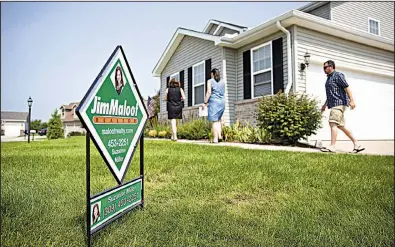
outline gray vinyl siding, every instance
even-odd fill
[[[231,34],[238,33],[238,31],[230,29],[225,27],[226,28],[223,28],[221,32],[220,31],[219,36],[222,36],[226,34]]]
[[[330,3],[328,3],[320,7],[308,12],[310,14],[323,18],[330,20],[331,18],[330,10],[331,11]]]
[[[341,23],[357,28],[366,32],[369,32],[368,25],[368,18],[372,18],[376,20],[380,21],[381,36],[394,40],[394,2],[332,2],[332,20],[338,23]]]
[[[213,24],[211,28],[209,29],[208,34],[213,34],[216,29],[218,26],[217,24]]]
[[[297,64],[304,63],[304,56],[307,50],[311,56],[311,60],[318,59],[324,62],[330,59],[338,63],[346,63],[350,66],[364,67],[375,70],[375,71],[385,73],[394,73],[394,53],[389,51],[382,50],[365,45],[346,40],[300,27],[297,27],[296,37],[297,35]],[[297,73],[297,91],[302,92],[306,92],[305,72],[300,72],[298,68]]]
[[[284,88],[286,87],[288,78],[288,70],[287,65],[288,67],[287,54],[287,39],[286,34],[280,31],[270,36],[264,38],[238,49],[237,52],[237,100],[243,100],[244,98],[243,87],[243,52],[270,41],[273,40],[277,39],[281,37],[283,38],[283,70],[284,84]]]
[[[169,61],[166,65],[161,75],[161,95],[160,112],[166,112],[166,102],[164,101],[164,97],[166,90],[166,78],[172,74],[184,70],[184,88],[186,99],[185,103],[185,107],[187,107],[188,91],[188,68],[198,63],[211,58],[211,66],[220,69],[222,72],[222,47],[216,47],[213,41],[210,41],[188,36],[185,36]]]
[[[225,110],[224,114],[225,124],[231,124],[235,122],[235,109],[234,102],[236,101],[237,95],[237,74],[236,57],[237,51],[233,49],[223,47],[223,56],[226,61],[226,91],[227,97]]]

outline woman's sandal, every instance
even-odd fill
[[[352,152],[353,153],[358,153],[365,150],[365,148],[363,147],[357,147],[359,148],[354,148]]]

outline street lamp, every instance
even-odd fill
[[[28,124],[28,143],[30,143],[30,132],[31,116],[31,108],[33,101],[30,96],[27,102],[28,102],[29,109]]]

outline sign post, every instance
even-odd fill
[[[90,247],[90,236],[137,206],[143,207],[144,203],[144,149],[143,130],[147,120],[147,111],[123,50],[121,46],[117,46],[77,108],[76,113],[86,130],[86,154],[87,226],[87,243]],[[90,138],[92,140],[117,182],[118,186],[93,196],[90,195]],[[128,182],[123,182],[137,145],[140,140],[140,176]]]

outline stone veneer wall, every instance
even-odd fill
[[[238,122],[243,125],[247,122],[251,125],[255,127],[256,127],[257,121],[256,122],[257,107],[259,102],[259,98],[255,99],[252,99],[236,101],[235,104],[235,117],[236,121],[240,121]]]
[[[235,104],[235,117],[236,121],[238,120],[240,124],[245,125],[246,122],[255,127],[256,127],[256,122],[257,106],[259,102],[259,98],[257,99],[252,99],[236,101]],[[198,110],[199,106],[194,106],[192,107],[187,107],[183,109],[183,122],[191,121],[192,120],[198,118]],[[159,122],[168,122],[167,115],[167,111],[165,112],[159,112]]]

